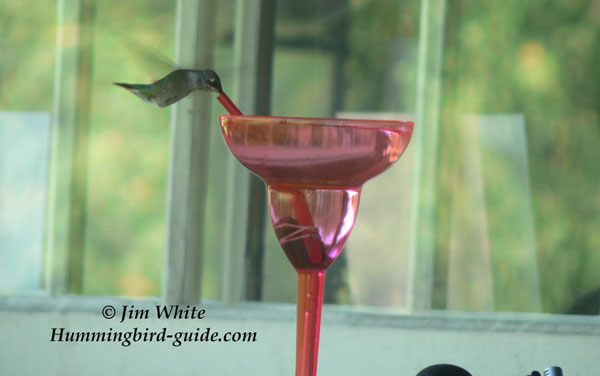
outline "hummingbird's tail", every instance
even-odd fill
[[[116,85],[124,88],[131,92],[145,101],[150,102],[152,102],[152,98],[149,95],[148,85],[142,84],[131,84],[115,82],[114,84]]]

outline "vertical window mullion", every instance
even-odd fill
[[[196,304],[200,302],[203,245],[204,217],[206,202],[210,133],[213,127],[211,112],[213,97],[212,93],[198,93],[174,105],[171,112],[170,137],[170,160],[167,197],[165,255],[162,298],[169,304]],[[180,67],[202,69],[212,65],[214,53],[217,4],[215,0],[205,0],[183,1],[179,0],[177,7],[175,63]]]
[[[407,308],[412,311],[422,311],[431,308],[433,292],[433,272],[436,232],[436,193],[438,149],[438,132],[441,80],[441,69],[446,0],[424,0],[421,5],[417,76],[417,87],[415,128],[411,145],[415,150],[413,173],[412,203],[410,225],[408,263]]]
[[[227,188],[225,210],[225,226],[223,245],[222,300],[227,303],[235,303],[240,301],[244,298],[245,292],[244,286],[246,275],[245,271],[246,255],[249,189],[250,181],[250,173],[229,153],[227,159]],[[252,113],[256,106],[256,99],[258,52],[258,42],[260,26],[260,2],[237,0],[235,11],[234,40],[234,65],[236,69],[234,81],[233,97],[242,111]]]
[[[265,238],[266,208],[267,204],[265,184],[262,179],[250,174],[249,191],[246,255],[245,298],[249,300],[262,300],[263,270],[265,246]],[[253,112],[258,115],[271,115],[271,95],[273,75],[273,64],[275,41],[276,4],[275,0],[260,0],[260,6],[259,23],[256,65],[255,107]]]
[[[83,284],[83,257],[85,242],[86,210],[87,202],[87,184],[88,136],[91,102],[91,77],[94,5],[93,0],[59,0],[57,8],[57,34],[55,68],[54,99],[52,121],[52,141],[50,160],[50,167],[45,244],[46,270],[45,281],[47,290],[53,295],[68,293],[81,293]]]

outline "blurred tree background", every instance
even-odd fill
[[[447,2],[442,68],[437,248],[434,308],[447,309],[448,271],[452,225],[452,191],[459,173],[456,154],[463,146],[458,131],[465,115],[521,114],[524,119],[539,288],[543,312],[564,312],[577,300],[600,287],[600,125],[600,0],[507,1],[497,2],[457,0]],[[160,294],[164,241],[165,205],[169,139],[169,109],[156,109],[112,85],[114,81],[149,82],[172,70],[176,1],[141,0],[129,1],[104,0],[95,2],[91,128],[89,138],[88,202],[85,241],[84,293],[93,294],[145,296]],[[302,1],[277,1],[273,91],[273,114],[329,117],[339,112],[414,114],[420,2],[384,0]],[[35,111],[52,112],[56,37],[56,3],[0,0],[0,111]],[[205,297],[219,297],[220,231],[223,190],[210,189],[206,224],[210,237],[206,239]],[[294,301],[295,282],[282,252],[268,235],[266,286],[268,300]],[[227,91],[231,86],[234,0],[218,1],[216,64]],[[519,304],[511,302],[511,292],[520,289],[518,276],[502,268],[502,259],[493,269],[495,310],[519,310]],[[402,305],[404,297],[386,301],[386,283],[371,283],[382,278],[381,266],[373,265],[361,277],[367,300],[340,297],[340,301]],[[511,200],[492,200],[488,185],[485,206],[488,225],[494,228],[494,236],[512,238],[511,224],[500,220]],[[225,151],[215,130],[209,177],[218,180],[226,173],[217,160]],[[395,184],[377,184],[376,179],[368,185],[369,195],[403,197]],[[488,162],[485,175],[502,182],[510,173]],[[390,202],[379,202],[376,211],[365,210],[364,222],[383,216]],[[390,248],[385,236],[374,236],[370,247],[383,250]],[[387,287],[403,291],[403,285]],[[351,238],[363,236],[355,230]],[[351,269],[340,274],[346,278]]]

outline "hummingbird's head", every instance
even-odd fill
[[[216,91],[217,93],[221,93],[223,92],[219,76],[218,77],[217,73],[212,70],[205,70],[202,75],[201,79],[203,80],[203,85],[205,89]]]

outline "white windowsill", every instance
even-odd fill
[[[409,314],[383,307],[364,307],[333,305],[325,305],[322,319],[323,325],[329,324],[368,327],[387,327],[391,328],[502,332],[522,332],[600,336],[600,316],[559,315],[555,314],[472,312],[434,311],[417,314]],[[33,295],[17,295],[15,296],[0,296],[0,312],[5,311],[29,313],[54,312],[68,313],[72,312],[87,313],[99,315],[102,307],[108,304],[118,307],[125,305],[134,306],[140,309],[164,304],[157,298],[127,298],[96,296],[72,296],[52,297]],[[295,321],[296,309],[294,304],[278,303],[246,302],[233,305],[226,305],[216,301],[208,300],[200,306],[208,311],[212,319],[223,320]]]
[[[204,320],[159,320],[152,316],[147,320],[128,320],[120,324],[118,317],[108,320],[101,316],[102,306],[112,304],[120,315],[122,305],[154,311],[154,306],[163,304],[159,299],[134,299],[107,297],[74,296],[51,297],[29,296],[0,296],[0,362],[3,374],[85,375],[129,374],[284,375],[293,373],[295,337],[295,306],[291,304],[263,303],[243,303],[228,305],[206,300],[201,306],[207,312]],[[319,374],[331,376],[372,375],[414,375],[430,364],[450,363],[462,366],[474,375],[525,375],[552,365],[562,366],[566,376],[581,376],[594,374],[600,353],[600,317],[501,313],[465,313],[434,311],[423,314],[402,314],[378,307],[353,307],[326,305],[323,312],[319,364]],[[253,343],[185,343],[177,348],[168,343],[133,343],[128,348],[116,343],[62,343],[50,342],[51,329],[59,327],[69,331],[104,331],[159,330],[165,327],[170,331],[192,333],[197,330],[257,332],[257,341]]]

